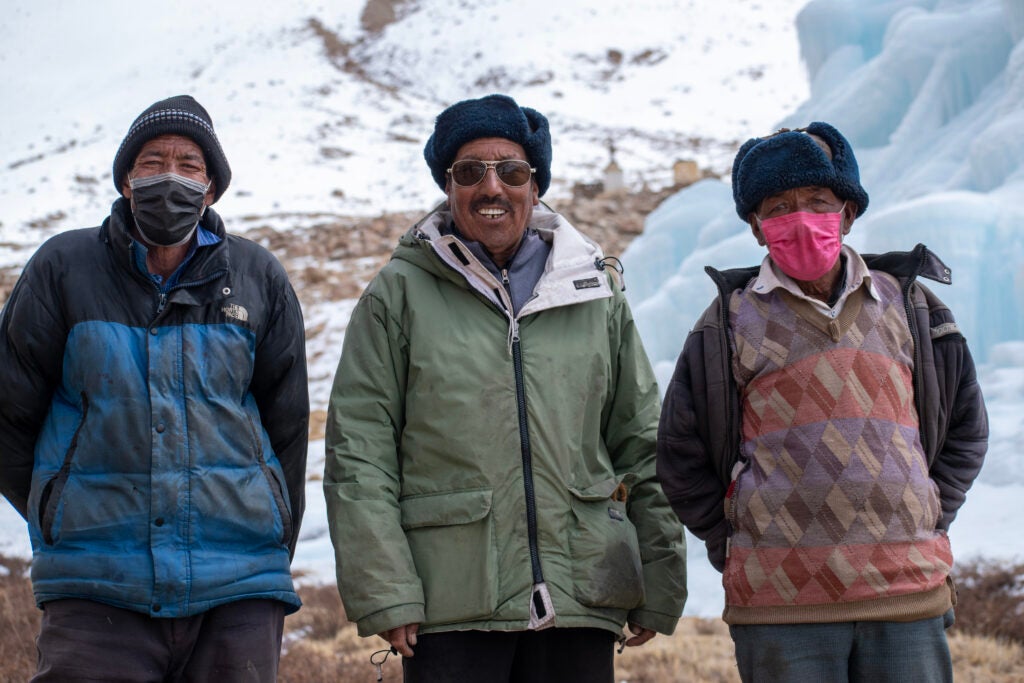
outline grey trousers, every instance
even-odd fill
[[[730,626],[740,675],[743,683],[802,683],[811,681],[833,683],[953,683],[952,663],[944,629],[954,622],[951,609],[945,616],[910,622],[853,622],[814,624]]]
[[[179,618],[152,618],[147,615],[87,600],[65,599],[45,603],[40,633],[37,639],[38,670],[31,683],[103,681],[107,682],[148,683],[179,681],[212,681],[216,683],[253,682],[270,683],[276,680],[282,639],[285,604],[274,600],[245,600],[222,605],[195,616]]]

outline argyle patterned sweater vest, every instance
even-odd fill
[[[880,302],[869,296],[863,286],[849,295],[839,316],[834,319],[782,289],[761,296],[748,289],[732,294],[728,316],[734,346],[733,371],[742,398],[742,453],[724,502],[732,529],[723,581],[726,592],[725,621],[732,624],[814,623],[865,620],[911,621],[940,615],[953,604],[947,578],[953,561],[947,536],[935,528],[940,512],[938,488],[930,478],[919,436],[913,389],[913,343],[898,282],[886,273],[871,272]]]

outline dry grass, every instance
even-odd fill
[[[659,636],[640,648],[628,648],[620,655],[616,655],[616,681],[634,683],[664,683],[682,681],[691,681],[705,683],[740,683],[734,660],[732,641],[726,625],[718,619],[685,618],[680,621],[672,637]]]
[[[1002,640],[1011,641],[1024,646],[1024,563],[1010,564],[1000,564],[990,561],[976,560],[957,565],[955,575],[958,597],[955,630],[968,634],[992,637]]]
[[[1024,566],[1004,566],[978,562],[959,569],[960,601],[956,626],[948,633],[957,683],[1011,683],[1024,681],[1024,632],[1020,628],[1024,607]],[[370,656],[385,645],[379,638],[358,638],[353,624],[347,622],[334,586],[305,586],[299,589],[305,607],[286,619],[286,632],[279,679],[284,683],[319,683],[336,680],[357,683],[376,681],[376,670],[370,663]],[[673,637],[659,636],[642,648],[630,648],[616,658],[616,681],[632,683],[674,683],[681,680],[708,683],[738,683],[731,640],[726,625],[717,619],[682,618]],[[0,556],[0,681],[25,681],[34,673],[36,658],[34,638],[38,630],[40,612],[34,607],[25,561]],[[383,666],[384,681],[401,681],[401,659],[391,655]],[[986,629],[1000,636],[987,636]]]
[[[376,638],[363,639],[358,636],[354,625],[347,621],[336,588],[332,585],[301,587],[300,592],[304,605],[300,611],[286,618],[286,634],[280,669],[280,680],[297,683],[310,683],[324,681],[350,681],[354,683],[376,681],[376,670],[370,663],[370,655],[384,647],[384,641]],[[385,681],[401,681],[401,666],[399,657],[389,656],[384,666]]]
[[[1018,643],[1003,641],[987,637],[951,632],[949,636],[949,643],[954,665],[955,680],[959,683],[1019,683],[1024,680],[1024,647]]]
[[[41,613],[35,606],[28,575],[28,561],[0,556],[0,681],[26,681],[35,673],[37,658],[34,638],[39,628]]]

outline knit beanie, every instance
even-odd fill
[[[755,212],[764,198],[794,188],[809,186],[829,187],[838,198],[855,202],[858,207],[858,217],[864,213],[868,204],[868,195],[860,184],[858,164],[847,140],[840,132],[827,123],[815,122],[805,128],[797,130],[784,130],[764,138],[751,138],[741,147],[734,160],[732,171],[732,188],[737,213],[743,221],[747,221],[749,214]],[[825,141],[831,152],[831,160],[828,155],[810,135],[814,135]]]
[[[214,201],[218,200],[227,188],[231,178],[230,167],[214,130],[211,118],[206,110],[191,96],[179,95],[154,103],[135,119],[115,156],[113,167],[113,179],[116,189],[120,194],[125,176],[132,167],[139,152],[146,142],[161,135],[170,134],[182,135],[194,141],[203,151],[209,176],[214,180],[215,193]]]
[[[552,152],[548,121],[543,115],[531,108],[521,107],[510,97],[498,93],[479,98],[461,101],[445,109],[436,119],[434,132],[428,140],[424,149],[424,157],[438,186],[444,191],[447,170],[451,165],[458,151],[464,144],[480,138],[495,137],[507,139],[522,146],[531,165],[536,168],[535,179],[538,186],[539,196],[543,196],[549,186],[551,177],[550,168]]]

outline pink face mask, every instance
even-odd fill
[[[760,228],[768,245],[770,256],[783,272],[795,280],[812,282],[826,274],[836,262],[842,244],[841,233],[843,210],[835,213],[796,212],[760,221]]]

